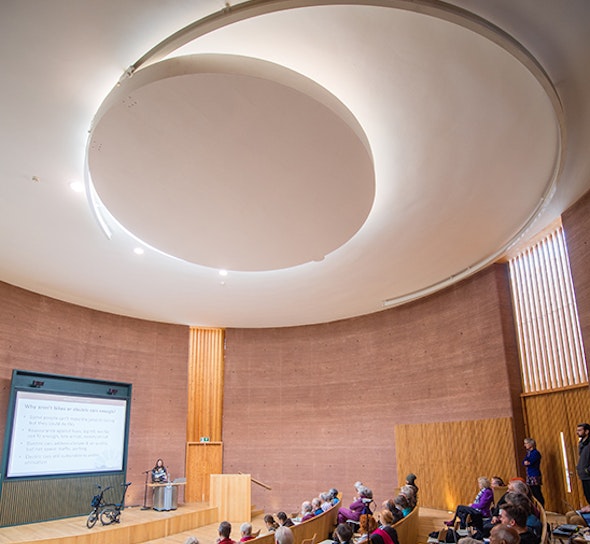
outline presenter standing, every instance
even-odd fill
[[[169,477],[168,472],[166,468],[162,459],[159,459],[158,458],[154,467],[151,471],[152,483],[165,483],[169,481]]]

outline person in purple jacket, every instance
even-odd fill
[[[491,515],[490,511],[493,500],[493,492],[490,481],[487,477],[478,477],[478,484],[480,489],[473,503],[469,505],[459,505],[452,520],[445,522],[448,526],[453,526],[457,517],[460,521],[460,527],[465,530],[466,526],[467,515],[471,517],[471,525],[480,531],[483,529],[483,518],[487,518]]]
[[[348,508],[342,507],[338,510],[337,519],[337,523],[344,523],[348,520],[358,521],[368,504],[372,501],[373,495],[371,490],[365,486],[359,483],[355,486],[358,492],[358,495]]]

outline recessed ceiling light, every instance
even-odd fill
[[[228,275],[228,271],[224,269],[220,269],[222,270],[219,270],[219,275],[222,276],[226,276]]]
[[[78,181],[74,181],[69,184],[70,187],[74,192],[79,193],[83,193],[84,191],[84,187],[83,183]]]
[[[139,255],[143,255],[145,251],[144,250],[144,249],[140,247],[137,247],[133,250],[135,254]]]

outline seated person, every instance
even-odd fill
[[[312,499],[311,504],[312,502],[312,511],[315,517],[316,516],[322,514],[324,511],[321,506],[321,499],[317,497]]]
[[[216,540],[216,544],[236,544],[230,537],[232,526],[228,521],[222,521],[219,526],[218,531],[219,536]]]
[[[490,537],[490,544],[520,544],[520,537],[518,533],[514,528],[510,527],[501,524],[494,527],[491,532]]]
[[[417,477],[415,474],[411,473],[406,476],[406,485],[411,485],[414,489],[415,494],[417,497],[418,489],[419,489],[415,482],[416,482]]]
[[[500,476],[493,476],[491,479],[491,484],[492,488],[500,487],[504,487],[506,485],[503,480]]]
[[[353,532],[351,527],[346,523],[338,524],[333,534],[333,539],[336,544],[352,544],[353,538]]]
[[[251,523],[247,522],[244,522],[240,527],[241,535],[240,542],[246,542],[253,539],[252,532],[252,527]]]
[[[478,531],[483,532],[483,518],[491,517],[490,509],[493,502],[493,492],[491,488],[491,484],[487,477],[478,477],[478,484],[480,489],[473,503],[469,505],[459,505],[452,520],[445,522],[447,526],[453,526],[457,517],[460,521],[460,527],[465,530],[467,517],[471,516],[472,524]]]
[[[489,536],[491,530],[495,525],[500,524],[499,513],[502,506],[506,503],[506,499],[509,493],[520,492],[527,492],[523,487],[528,487],[520,477],[510,479],[507,486],[507,490],[500,498],[491,510],[491,518],[484,521],[483,528],[483,536]]]
[[[500,518],[502,525],[514,528],[519,535],[521,544],[540,544],[540,537],[536,535],[526,526],[527,514],[524,508],[507,503],[500,509]]]
[[[277,518],[280,525],[284,527],[289,527],[294,526],[294,522],[287,515],[284,511],[281,511],[277,513]]]
[[[350,504],[349,508],[342,507],[338,510],[337,519],[337,523],[343,523],[349,520],[358,522],[361,514],[365,511],[372,500],[372,491],[362,484],[358,486],[358,495],[354,501]]]
[[[310,519],[315,516],[314,515],[312,509],[312,503],[309,501],[304,501],[301,506],[301,510],[300,521],[304,522]]]
[[[404,517],[403,512],[396,505],[393,499],[389,499],[382,504],[383,508],[391,512],[393,520],[390,524],[395,524]]]
[[[359,544],[367,541],[368,535],[374,531],[378,526],[377,522],[373,515],[369,514],[361,514],[359,521],[359,533],[362,535],[356,540],[356,544]]]
[[[506,495],[505,504],[510,504],[521,507],[525,511],[527,516],[526,521],[526,526],[536,535],[540,537],[542,533],[543,526],[540,520],[533,511],[533,504],[530,498],[523,494],[511,492]]]
[[[330,492],[325,492],[320,494],[321,506],[322,512],[324,512],[330,509],[333,505],[332,500],[332,496]]]
[[[411,508],[409,503],[405,495],[399,493],[393,500],[393,504],[398,510],[402,512],[402,516],[405,517],[411,512]]]
[[[266,514],[264,517],[264,522],[266,527],[269,532],[275,532],[277,528],[278,529],[279,525],[275,520],[273,515],[271,514]]]
[[[413,486],[405,485],[400,488],[400,494],[406,497],[410,508],[412,511],[416,507],[417,503],[417,498]]]
[[[290,528],[286,526],[281,526],[276,530],[274,534],[275,538],[275,544],[294,544],[294,537],[292,532]]]
[[[379,521],[379,526],[370,534],[370,544],[399,544],[399,542],[396,530],[391,525],[387,523],[390,513],[387,509],[378,515]]]
[[[339,494],[338,490],[335,488],[331,488],[329,492],[331,496],[332,505],[335,505],[340,502],[340,500],[338,496]]]

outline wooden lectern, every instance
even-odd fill
[[[251,476],[248,474],[210,474],[210,506],[217,506],[219,515],[219,521],[228,521],[232,523],[251,522]]]

